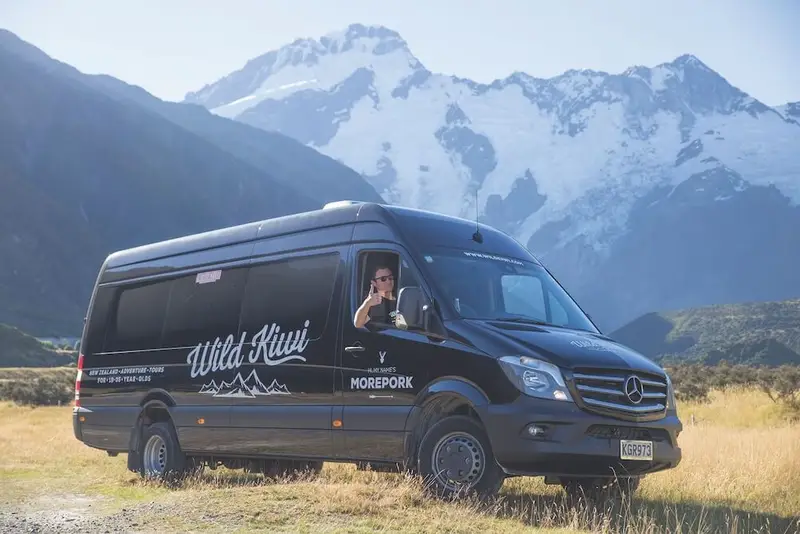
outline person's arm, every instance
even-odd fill
[[[370,318],[368,314],[371,306],[369,300],[365,300],[358,309],[355,315],[354,321],[354,325],[358,328],[362,327],[368,322]]]

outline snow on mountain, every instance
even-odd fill
[[[785,118],[789,120],[793,120],[800,124],[800,102],[791,102],[777,108],[776,108]]]
[[[519,72],[488,85],[428,72],[396,32],[382,27],[356,25],[318,40],[302,39],[251,61],[242,69],[186,97],[186,101],[204,104],[216,113],[260,127],[284,132],[363,173],[388,201],[468,217],[474,212],[474,189],[478,190],[481,211],[486,215],[487,203],[500,206],[516,188],[535,189],[534,199],[545,198],[538,210],[520,214],[512,221],[495,221],[527,242],[546,222],[581,213],[584,220],[563,233],[561,243],[587,233],[596,249],[624,228],[626,211],[634,200],[664,181],[678,183],[690,174],[674,170],[678,153],[699,139],[704,157],[714,157],[757,184],[773,184],[795,201],[800,200],[800,129],[779,114],[735,88],[691,54],[653,68],[633,67],[618,75],[577,69],[544,81]],[[608,200],[600,206],[598,196]]]
[[[654,67],[634,66],[619,74],[573,69],[551,79],[539,79],[519,71],[489,84],[429,72],[394,30],[357,24],[318,39],[302,39],[249,61],[242,69],[187,96],[185,101],[200,104],[217,113],[261,128],[282,132],[340,161],[365,176],[387,202],[473,218],[477,191],[481,219],[514,235],[539,255],[573,270],[565,277],[579,279],[577,273],[609,258],[617,242],[633,230],[630,216],[655,193],[676,190],[684,183],[696,184],[714,176],[717,193],[704,202],[722,202],[753,187],[773,187],[794,207],[800,203],[800,123],[794,103],[781,110],[772,109],[733,86],[698,58],[688,54]]]
[[[328,91],[361,67],[369,66],[384,73],[381,81],[393,87],[399,80],[394,78],[406,68],[413,68],[421,66],[415,58],[394,52],[407,49],[406,44],[397,33],[382,27],[366,27],[362,25],[352,25],[345,31],[332,33],[318,40],[308,39],[299,39],[287,46],[254,59],[247,63],[243,69],[224,78],[218,82],[186,96],[187,101],[202,103],[222,116],[234,117],[250,109],[266,99],[280,99],[302,90],[317,90]]]

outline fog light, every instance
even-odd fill
[[[553,393],[555,399],[560,400],[568,400],[568,396],[567,396],[566,392],[556,389]]]
[[[546,427],[534,424],[532,424],[527,427],[527,432],[529,436],[537,438],[542,437],[546,434],[547,430]]]

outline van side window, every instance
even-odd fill
[[[218,337],[223,340],[229,335],[237,336],[241,299],[248,270],[243,267],[193,273],[175,280],[172,285],[166,316],[162,346],[169,347],[189,347],[202,342],[211,341]]]
[[[110,352],[144,350],[159,347],[164,319],[172,281],[167,280],[119,288],[120,293],[111,320],[109,332],[105,342],[104,351]]]
[[[265,326],[274,322],[283,330],[302,329],[306,320],[310,321],[308,335],[308,339],[316,339],[324,332],[332,300],[340,258],[338,252],[278,260],[252,266],[248,277],[242,310],[241,332],[246,332],[249,338]]]
[[[394,320],[396,313],[397,298],[401,288],[412,286],[419,287],[419,282],[406,258],[395,252],[387,251],[366,251],[359,254],[357,284],[354,314],[370,295],[370,286],[374,285],[374,290],[389,290],[389,296],[383,300],[381,304],[370,307],[368,313],[369,319],[367,324],[372,326],[389,327],[395,328]],[[376,278],[376,274],[388,274],[392,276],[391,280],[380,277]]]
[[[110,327],[110,320],[113,316],[112,312],[112,308],[116,303],[116,292],[114,286],[98,286],[92,308],[87,315],[86,335],[83,341],[84,345],[79,344],[81,353],[90,354],[103,351],[104,342]]]
[[[570,321],[569,315],[565,309],[552,293],[548,291],[548,298],[550,305],[550,311],[552,315],[551,323],[558,325],[568,325]]]
[[[397,286],[397,291],[404,287],[421,287],[418,279],[405,257],[401,256],[400,259],[400,267],[399,282]]]

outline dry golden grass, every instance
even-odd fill
[[[426,498],[417,481],[400,475],[357,471],[350,465],[327,464],[318,478],[277,481],[223,469],[208,471],[175,487],[144,481],[126,470],[124,454],[112,459],[73,438],[69,407],[26,408],[0,403],[0,510],[73,509],[90,512],[110,530],[172,531],[367,532],[679,532],[800,532],[800,425],[786,422],[780,409],[761,392],[715,392],[709,405],[684,405],[679,408],[686,427],[679,440],[685,457],[679,468],[645,478],[635,500],[615,509],[597,510],[567,506],[558,487],[545,486],[539,478],[508,479],[497,501],[449,503]]]
[[[776,404],[763,392],[755,389],[732,387],[725,391],[712,391],[709,396],[711,402],[705,403],[683,403],[678,406],[679,415],[686,427],[691,426],[693,417],[695,423],[702,426],[710,425],[727,428],[757,428],[762,430],[766,429],[786,427],[788,422],[797,421],[797,414],[793,414],[786,405]]]

